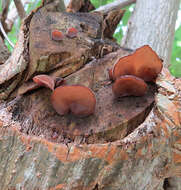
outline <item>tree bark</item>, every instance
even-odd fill
[[[157,1],[157,0],[150,2],[142,0],[138,0],[136,4],[134,11],[128,23],[128,29],[126,34],[122,42],[122,46],[129,48],[137,48],[145,44],[149,44],[160,56],[164,61],[165,68],[169,66],[171,56],[173,39],[174,39],[175,26],[176,18],[180,2],[179,0],[171,0],[167,1],[161,0]],[[180,189],[181,183],[179,178],[169,178],[168,181],[169,185],[164,189],[172,190],[176,189]]]
[[[180,130],[181,122],[181,80],[173,78],[165,67],[163,69],[155,85],[149,85],[149,93],[141,98],[127,97],[118,101],[113,98],[111,87],[109,82],[107,69],[111,67],[121,56],[131,53],[121,49],[113,42],[102,38],[102,27],[103,19],[100,15],[83,13],[58,13],[50,11],[50,3],[46,6],[36,10],[26,18],[22,26],[18,43],[13,54],[7,62],[9,64],[3,64],[0,72],[1,84],[0,88],[1,96],[6,96],[7,101],[1,101],[0,108],[0,177],[0,189],[5,190],[23,189],[32,190],[42,189],[47,190],[135,190],[145,189],[154,190],[167,190],[165,178],[181,177],[181,161],[180,142],[181,134]],[[94,115],[83,119],[69,115],[60,117],[53,109],[49,100],[51,92],[46,89],[37,89],[33,91],[34,87],[38,88],[32,81],[32,76],[39,72],[47,73],[54,76],[64,76],[69,84],[82,84],[92,89],[97,97],[97,107]],[[79,31],[76,38],[72,39],[65,38],[61,43],[52,41],[51,34],[52,29],[57,28],[65,34],[68,27],[76,27]],[[7,86],[16,81],[11,90],[7,89],[9,93],[5,94]],[[159,41],[159,46],[166,47],[164,41]],[[153,38],[158,37],[153,33]],[[15,99],[11,98],[16,95]]]
[[[168,67],[172,50],[172,45],[174,36],[175,26],[176,19],[180,1],[178,0],[155,0],[151,1],[138,0],[136,3],[135,9],[128,23],[128,29],[126,34],[122,42],[122,46],[129,48],[133,48],[135,49],[143,45],[148,44],[153,48],[164,61],[164,66]]]

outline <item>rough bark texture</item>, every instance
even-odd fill
[[[115,100],[112,95],[111,86],[108,82],[108,76],[107,69],[121,56],[130,53],[121,49],[117,50],[118,46],[109,41],[102,41],[101,36],[103,28],[101,23],[105,23],[102,16],[94,15],[82,18],[72,13],[57,13],[50,11],[50,4],[46,8],[39,9],[30,15],[23,24],[19,40],[11,58],[7,61],[7,65],[3,64],[0,72],[1,84],[0,88],[1,96],[6,98],[10,95],[5,93],[6,87],[15,80],[15,84],[11,89],[11,98],[16,95],[15,99],[10,99],[0,103],[0,189],[5,190],[9,189],[44,190],[138,190],[142,189],[155,190],[166,190],[173,181],[169,181],[171,177],[181,177],[181,111],[181,79],[174,79],[165,67],[156,82],[158,89],[155,93],[156,85],[151,85],[148,94],[140,99],[131,97]],[[67,82],[71,84],[83,84],[91,88],[95,92],[97,100],[97,109],[94,115],[84,119],[76,118],[70,115],[62,117],[57,115],[51,106],[49,100],[50,91],[46,89],[31,90],[38,87],[31,82],[31,77],[39,72],[38,68],[44,68],[43,72],[55,76],[66,76]],[[70,40],[66,39],[59,43],[52,42],[50,37],[52,28],[60,26],[60,30],[64,32],[61,21],[55,19],[60,16],[65,19],[64,23],[78,27],[79,32],[78,37]],[[80,57],[75,56],[80,49],[87,50],[82,54],[87,61],[80,62],[81,66],[72,71]],[[80,24],[85,22],[84,18],[92,20],[96,27],[92,27],[91,23],[79,31]],[[62,52],[66,50],[70,53],[70,58],[64,57]],[[33,36],[33,31],[38,31],[38,22],[42,35],[37,34]],[[77,48],[74,52],[72,47],[68,47],[68,43]],[[65,73],[67,63],[72,65]],[[105,49],[109,54],[103,57]],[[65,45],[66,49],[62,49],[61,42]],[[167,47],[161,41],[163,49]],[[14,68],[14,70],[8,70],[8,66]],[[57,56],[50,59],[51,55]],[[46,47],[46,52],[42,47]],[[95,123],[96,119],[100,122]],[[37,65],[33,67],[32,63]],[[39,67],[47,65],[47,67]]]
[[[0,36],[0,65],[4,63],[5,63],[5,62],[8,58],[10,55],[10,53],[8,49],[4,44],[2,39]]]
[[[167,1],[163,0],[155,0],[150,2],[148,1],[140,0],[136,3],[134,11],[128,23],[128,29],[126,34],[122,42],[122,46],[129,48],[137,48],[145,44],[149,44],[160,56],[164,61],[165,67],[168,67],[170,62],[170,58],[172,50],[172,44],[174,36],[176,18],[180,2],[179,0],[171,0]],[[180,179],[174,177],[173,182],[171,178],[166,181],[169,184],[165,186],[165,189],[171,190],[177,190],[181,189]]]
[[[133,48],[135,49],[143,45],[148,44],[157,52],[164,61],[166,67],[168,66],[170,59],[171,52],[172,48],[172,44],[174,36],[175,27],[175,23],[178,10],[180,1],[178,0],[154,0],[152,1],[138,0],[135,5],[135,9],[128,24],[128,30],[126,34],[122,43],[122,46],[129,48]]]
[[[77,145],[77,143],[57,144],[46,140],[42,137],[29,136],[22,133],[16,129],[22,127],[16,122],[12,122],[11,117],[6,107],[5,109],[1,103],[1,154],[0,152],[1,162],[0,172],[1,174],[1,189],[17,189],[21,188],[30,189],[58,189],[67,190],[71,189],[84,190],[90,189],[111,190],[125,189],[129,190],[136,189],[162,189],[164,178],[172,176],[181,176],[180,161],[181,163],[180,142],[181,135],[180,130],[180,119],[181,115],[179,111],[181,107],[180,101],[181,97],[180,80],[176,80],[170,76],[168,72],[164,69],[161,76],[158,81],[160,87],[159,92],[156,96],[156,104],[143,124],[142,124],[130,134],[121,140],[110,143],[102,144],[85,144]]]

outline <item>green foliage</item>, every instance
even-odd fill
[[[181,26],[175,31],[175,35],[173,45],[171,60],[171,64],[170,69],[171,74],[175,76],[176,77],[181,77]]]
[[[114,34],[114,38],[116,39],[118,43],[120,43],[124,33],[125,32],[124,29],[128,28],[126,27],[130,16],[131,14],[131,10],[133,7],[134,6],[129,6],[125,8],[126,11],[122,19],[122,20],[118,25],[116,30]]]
[[[114,1],[115,0],[91,0],[92,4],[97,8],[103,5],[105,5]]]
[[[181,77],[181,26],[179,26],[175,33],[175,36],[173,44],[173,48],[172,53],[170,70],[172,74],[173,75],[177,77]],[[126,13],[125,13],[123,18],[121,22],[119,23],[114,35],[114,38],[116,38],[117,42],[120,43],[122,38],[125,33],[127,27],[127,23],[132,11],[133,7],[134,6],[130,6],[125,8],[126,9]],[[13,43],[15,44],[17,40],[18,35],[20,26],[21,23],[19,17],[15,22],[11,32],[8,35],[8,36]],[[25,9],[28,15],[28,13],[32,10],[41,5],[41,0],[29,0],[30,3],[25,5]],[[91,0],[91,1],[97,9],[100,6],[113,2],[115,0]],[[0,0],[0,13],[2,10],[2,0]],[[10,45],[9,45],[7,41],[6,44],[10,50],[11,52],[12,50],[12,49]],[[13,3],[12,0],[11,1],[11,3]],[[181,12],[181,7],[180,10]]]
[[[8,33],[8,36],[10,40],[13,44],[16,44],[18,36],[21,23],[21,21],[19,17],[15,20],[15,21],[13,26],[11,32]],[[34,9],[40,6],[41,4],[41,0],[30,0],[28,4],[25,4],[25,10],[28,15],[33,9]],[[13,49],[7,41],[5,39],[5,43],[8,48],[12,53]],[[2,1],[0,0],[0,13],[2,9]],[[13,1],[12,0],[11,1],[11,7],[13,3]]]

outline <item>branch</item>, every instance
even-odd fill
[[[103,12],[101,13],[105,14],[115,9],[120,9],[132,4],[136,2],[136,0],[118,0],[112,3],[110,3],[106,5],[102,6],[95,10],[97,12]]]
[[[10,41],[5,31],[1,22],[0,20],[0,30],[5,38],[11,46],[13,48],[14,48],[14,44]]]
[[[4,23],[7,17],[9,5],[10,4],[10,0],[2,0],[2,10],[1,17],[1,21],[4,25]]]
[[[17,9],[19,15],[22,20],[26,15],[23,5],[21,1],[22,0],[14,0],[15,5]]]

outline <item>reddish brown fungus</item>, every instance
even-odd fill
[[[76,37],[78,32],[77,29],[72,27],[73,28],[69,28],[66,35],[70,38],[72,38]]]
[[[96,100],[94,93],[88,88],[83,86],[75,85],[64,85],[66,86],[61,86],[55,89],[53,93],[52,92],[51,101],[53,106],[57,113],[61,114],[59,115],[64,115],[71,111],[74,115],[83,117],[94,113],[95,110]]]
[[[120,58],[118,62],[114,65],[113,72],[113,78],[114,80],[120,76],[125,75],[133,75],[143,79],[145,81],[153,81],[161,71],[163,66],[162,63],[162,61],[158,56],[155,51],[153,51],[151,47],[147,45],[146,45],[137,49],[133,54]]]
[[[132,55],[128,55],[128,56],[123,57],[119,59],[119,60],[114,66],[112,70],[112,76],[113,80],[117,80],[115,79],[123,75],[134,75],[134,68],[132,59]]]
[[[112,69],[108,69],[109,79],[112,80],[113,80],[113,70]]]
[[[118,78],[117,78],[112,87],[113,92],[116,97],[133,96],[142,96],[146,94],[147,90],[147,84],[141,79],[137,77],[130,75],[125,75]]]
[[[61,41],[64,37],[64,36],[61,31],[57,30],[53,30],[51,33],[51,36],[52,40],[59,41]]]
[[[34,77],[33,76],[33,81],[40,86],[43,86],[49,88],[53,91],[55,86],[55,82],[53,78],[47,75],[45,75],[41,74],[43,75],[38,75]]]

